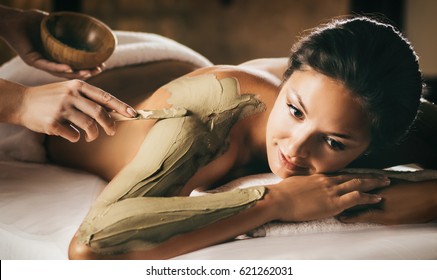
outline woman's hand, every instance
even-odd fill
[[[346,209],[359,205],[380,203],[381,199],[379,195],[365,193],[371,190],[389,185],[390,183],[389,179],[380,175],[349,174],[330,176],[319,174],[308,176],[295,176],[285,179],[279,183],[268,187],[272,205],[275,209],[274,214],[275,219],[286,222],[295,222],[312,220],[335,216]]]
[[[85,79],[98,74],[104,69],[104,64],[94,69],[75,71],[68,65],[55,62],[45,57],[40,36],[40,24],[43,18],[49,15],[45,12],[37,10],[28,10],[24,11],[0,7],[3,10],[5,19],[0,24],[4,25],[1,29],[2,31],[0,35],[17,53],[22,58],[25,63],[29,65],[47,72],[53,75],[69,79]]]
[[[96,139],[99,133],[98,124],[103,128],[108,135],[113,135],[115,132],[115,123],[108,113],[107,109],[116,111],[127,117],[134,117],[136,114],[133,109],[110,94],[83,81],[79,80],[70,80],[70,81],[55,83],[34,87],[27,88],[16,84],[14,86],[15,90],[14,95],[21,95],[21,101],[15,103],[20,104],[15,114],[17,119],[15,123],[22,125],[34,131],[51,135],[55,135],[63,137],[72,142],[78,141],[80,137],[79,129],[85,132],[85,140],[90,141]]]
[[[395,224],[418,223],[430,222],[437,219],[437,180],[417,182],[410,182],[404,181],[400,182],[396,182],[391,186],[377,191],[377,194],[383,198],[382,203],[374,207],[369,207],[356,211],[347,211],[338,217],[340,221],[348,223],[361,222],[384,224]]]

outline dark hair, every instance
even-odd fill
[[[418,58],[409,42],[391,25],[374,20],[367,17],[355,17],[346,19],[334,19],[329,23],[316,28],[310,34],[299,41],[293,46],[288,68],[284,75],[284,81],[289,78],[295,70],[301,70],[306,66],[332,78],[341,81],[348,89],[352,91],[361,103],[363,107],[370,115],[372,139],[371,148],[382,147],[396,143],[408,132],[417,114],[423,87],[422,76],[419,67]]]

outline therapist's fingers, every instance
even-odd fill
[[[80,137],[80,132],[75,128],[73,126],[66,122],[55,122],[51,124],[51,126],[50,135],[54,135],[62,137],[73,143],[79,141]]]
[[[78,79],[83,80],[90,78],[99,74],[102,72],[102,68],[94,68],[96,69],[84,70],[66,70],[65,72],[59,71],[46,71],[49,73],[55,76],[61,77],[70,80]]]
[[[95,68],[91,69],[81,70],[75,70],[69,65],[55,62],[47,59],[37,52],[33,52],[29,54],[26,63],[33,66],[38,69],[45,71],[55,76],[56,76],[68,79],[86,79],[99,74],[103,71],[105,65],[100,65]]]
[[[116,110],[130,117],[136,113],[128,114],[130,107],[104,91],[92,86],[81,80],[70,80],[70,81],[48,84],[40,86],[25,88],[23,90],[23,99],[19,106],[22,115],[20,119],[22,125],[34,131],[51,135],[57,135],[63,137],[72,142],[78,141],[80,137],[79,129],[85,132],[85,137],[87,141],[91,141],[97,138],[99,133],[97,123],[101,126],[108,135],[115,135],[115,120],[111,118],[107,109],[112,110]]]
[[[87,142],[91,142],[97,138],[99,134],[99,130],[96,121],[92,118],[85,114],[81,112],[76,110],[72,110],[72,111],[68,117],[68,119],[71,123],[73,125],[78,128],[79,128],[84,131],[85,135],[85,139]],[[115,133],[115,129],[113,133],[108,135],[112,135]]]
[[[111,118],[109,114],[104,107],[84,97],[79,97],[74,101],[74,105],[77,110],[73,110],[68,118],[74,124],[83,129],[88,137],[87,140],[91,141],[95,139],[98,135],[98,129],[96,134],[94,127],[97,129],[96,122],[105,130],[106,134],[111,135],[115,135],[115,120]]]
[[[96,102],[101,105],[109,109],[115,110],[117,112],[127,117],[135,117],[137,114],[133,108],[102,89],[95,87],[87,83],[82,81],[78,81],[80,84],[80,88],[79,90],[81,94],[91,100]]]
[[[33,51],[23,56],[23,60],[28,64],[36,68],[47,72],[55,76],[56,76],[68,79],[84,79],[91,76],[89,71],[84,72],[74,71],[71,66],[53,61],[45,58],[37,51]]]
[[[26,63],[35,67],[36,68],[49,72],[69,73],[73,72],[71,67],[68,65],[54,62],[44,58],[39,52],[35,51],[34,51],[27,54],[26,55],[23,59]]]

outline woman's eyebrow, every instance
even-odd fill
[[[327,134],[331,135],[341,138],[349,140],[353,138],[350,135],[341,133],[329,133]]]
[[[302,101],[301,97],[295,89],[291,89],[291,93],[295,96],[299,104],[302,108],[302,109],[306,116],[307,115],[308,115],[306,108],[303,102]]]

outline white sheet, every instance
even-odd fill
[[[105,185],[104,181],[93,175],[47,164],[14,162],[0,162],[0,259],[66,259],[69,241],[87,212],[92,202]],[[437,259],[437,224],[421,224],[391,227],[381,226],[366,229],[349,227],[348,231],[340,230],[329,230],[289,232],[289,236],[277,236],[273,230],[265,237],[234,241],[210,247],[175,258],[178,259]],[[251,177],[239,180],[236,184],[247,185],[257,184],[262,180],[272,180],[272,174],[265,174],[255,179]]]
[[[367,260],[371,259],[408,260],[414,260],[437,259],[437,224],[423,224],[421,225],[411,225],[387,227],[382,227],[377,229],[342,232],[333,232],[305,233],[288,236],[273,236],[234,241],[210,247],[177,257],[174,259],[209,259],[213,260],[226,259],[262,259],[285,260],[289,259],[308,260],[328,260],[332,259],[343,260]]]
[[[93,201],[107,183],[93,175],[78,171],[46,164],[11,162],[0,162],[0,259],[66,259],[69,241],[82,221]]]

